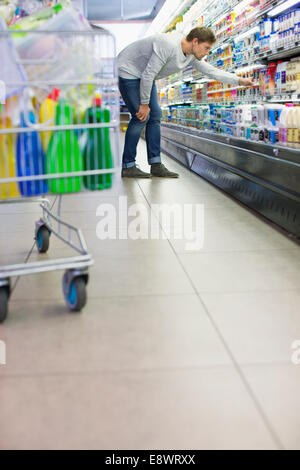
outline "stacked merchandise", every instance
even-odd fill
[[[294,9],[285,14],[279,16],[274,19],[272,18],[267,18],[259,23],[259,33],[261,45],[260,48],[263,52],[273,51],[283,48],[291,48],[300,42],[300,8]]]
[[[254,27],[245,31],[241,34],[236,34],[236,28],[234,28],[234,37],[230,38],[226,43],[222,44],[215,48],[209,58],[209,62],[219,67],[229,71],[236,67],[255,62],[259,56],[260,59],[266,58],[270,53],[275,53],[283,49],[290,49],[297,46],[300,40],[300,8],[291,11],[287,14],[274,18],[267,18],[261,21]]]
[[[182,107],[174,108],[169,111],[163,109],[163,119],[167,122],[181,126],[192,127],[205,130],[254,141],[259,141],[274,145],[279,143],[282,145],[288,145],[294,148],[300,148],[300,107],[287,102],[285,105],[278,104],[256,105],[224,106],[214,105],[204,106],[200,108],[188,107]]]
[[[208,100],[207,91],[207,85],[202,85],[198,83],[194,83],[193,85],[192,83],[192,101],[193,103],[198,104],[204,103]]]
[[[201,0],[192,5],[188,12],[184,15],[182,21],[190,25],[194,26],[211,25],[213,22],[220,23],[217,19],[224,15],[224,12],[228,12],[234,8],[239,2],[235,0],[220,0],[216,2],[212,2],[211,0]]]
[[[162,105],[167,104],[177,105],[187,103],[191,103],[195,92],[195,87],[192,85],[188,85],[184,83],[177,85],[164,87],[160,89],[159,93],[160,101]]]
[[[255,141],[265,142],[273,145],[279,143],[298,148],[300,143],[300,59],[299,54],[300,2],[282,1],[245,0],[241,2],[229,1],[213,1],[198,0],[183,17],[186,32],[193,26],[202,25],[211,27],[219,40],[207,60],[213,65],[242,77],[253,78],[255,85],[250,88],[228,85],[202,77],[190,67],[170,79],[166,79],[159,85],[161,104],[164,109],[163,119],[172,124],[206,130]],[[191,87],[191,101],[186,100],[180,82]],[[172,83],[176,83],[177,91],[176,96],[177,102],[168,100],[168,96],[172,96]]]
[[[165,109],[163,111],[163,119],[167,122],[173,123],[182,126],[190,127],[194,127],[198,129],[210,129],[210,110],[209,106],[197,107],[174,107],[169,111]]]

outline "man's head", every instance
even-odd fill
[[[196,59],[200,60],[207,55],[208,55],[213,45],[216,41],[216,37],[211,29],[204,27],[196,27],[187,35],[186,40],[190,48],[190,54],[194,55]]]

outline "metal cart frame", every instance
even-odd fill
[[[8,301],[12,291],[11,278],[32,274],[61,270],[65,271],[62,282],[63,292],[66,302],[70,310],[76,312],[81,311],[87,300],[86,288],[89,278],[88,269],[94,262],[88,251],[84,237],[81,230],[63,221],[61,217],[62,201],[61,193],[56,198],[52,208],[50,201],[46,196],[18,198],[5,200],[5,203],[23,202],[39,202],[42,210],[42,217],[35,223],[34,237],[39,253],[46,253],[49,247],[50,236],[55,235],[79,254],[71,258],[66,258],[4,266],[0,266],[0,323],[6,319],[8,312]],[[86,124],[77,124],[57,126],[41,124],[29,125],[25,128],[19,127],[0,129],[0,135],[15,134],[22,133],[72,130],[73,131],[92,129],[111,128],[115,133],[115,163],[114,168],[51,174],[43,174],[10,178],[0,178],[0,185],[5,183],[47,180],[61,178],[79,177],[92,175],[113,174],[118,172],[120,119],[116,111],[110,122]],[[109,33],[98,32],[92,31],[81,31],[77,33],[69,31],[59,31],[58,34],[68,36],[79,34],[90,38],[105,34],[114,40],[113,71],[113,76],[107,78],[100,73],[95,74],[92,80],[39,80],[28,82],[29,87],[38,87],[46,89],[60,85],[64,86],[91,85],[102,89],[111,87],[113,95],[115,90],[115,99],[118,104],[119,93],[118,89],[117,70],[115,60],[116,55],[115,40]],[[0,31],[0,39],[2,34],[55,34],[55,31],[19,31],[15,32]],[[19,63],[23,65],[41,65],[50,63],[46,60],[20,60]],[[53,207],[57,201],[57,213],[52,212]],[[28,86],[22,83],[23,89]]]

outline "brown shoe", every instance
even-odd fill
[[[151,172],[152,176],[170,178],[178,178],[179,176],[179,174],[170,171],[161,163],[155,163],[151,165]]]
[[[134,178],[151,178],[151,174],[144,172],[137,167],[138,166],[134,166],[132,167],[128,168],[124,168],[123,167],[121,175],[123,179],[123,177]]]

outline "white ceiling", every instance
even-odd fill
[[[100,21],[115,21],[150,20],[155,18],[165,1],[166,0],[87,0],[87,12],[89,20]]]

